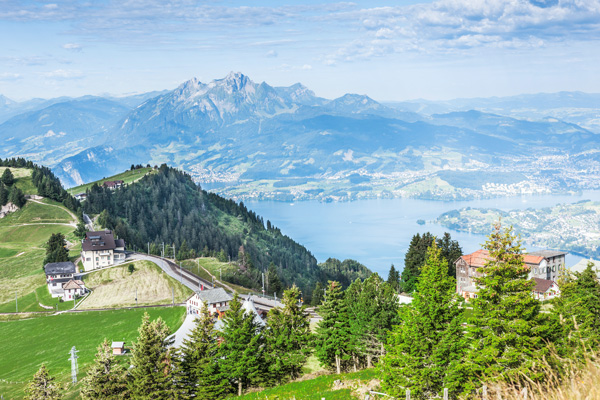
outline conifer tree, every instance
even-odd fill
[[[411,390],[411,396],[417,399],[425,399],[434,398],[441,395],[444,388],[448,388],[453,399],[461,391],[461,375],[456,372],[460,367],[460,362],[464,353],[465,343],[462,332],[462,311],[458,306],[458,298],[455,292],[455,280],[447,275],[447,262],[441,255],[441,251],[434,242],[427,252],[427,258],[422,268],[415,295],[411,304],[401,307],[400,315],[401,323],[393,329],[388,340],[387,353],[383,358],[381,365],[383,376],[383,386],[388,394],[398,397],[403,396],[407,388]]]
[[[384,345],[387,339],[387,334],[398,321],[398,302],[396,293],[388,283],[384,281],[377,273],[374,273],[362,283],[359,279],[352,283],[345,293],[345,299],[348,305],[354,368],[358,368],[359,360],[365,360],[367,369],[373,366],[373,361],[381,358],[385,353]]]
[[[9,186],[13,185],[15,179],[10,169],[8,168],[6,168],[3,172],[3,173],[0,179],[4,185]]]
[[[8,198],[9,192],[5,185],[0,181],[0,207],[6,205],[8,201]]]
[[[169,347],[172,342],[168,339],[169,329],[161,317],[151,322],[149,315],[145,313],[142,320],[142,324],[138,330],[138,336],[137,341],[133,343],[131,362],[130,378],[128,385],[132,399],[147,400],[159,398],[166,399],[173,396],[172,367],[172,361]]]
[[[351,338],[349,318],[347,304],[344,298],[344,293],[339,283],[335,281],[329,281],[328,288],[326,292],[324,301],[319,310],[319,312],[323,318],[319,323],[316,329],[316,338],[315,343],[316,355],[322,365],[335,370],[338,374],[342,372],[344,365],[351,357],[350,338]]]
[[[525,377],[535,380],[539,378],[533,368],[536,360],[540,358],[547,347],[545,341],[551,339],[544,319],[540,315],[540,302],[532,296],[532,290],[535,284],[533,280],[528,279],[529,269],[524,263],[521,244],[521,240],[511,233],[512,227],[503,229],[498,222],[483,247],[489,251],[489,257],[481,271],[481,276],[474,279],[479,289],[477,298],[472,299],[473,313],[469,327],[470,350],[467,356],[467,365],[470,374],[482,381],[510,380],[517,382]],[[477,387],[471,386],[466,390],[473,390]],[[475,380],[474,385],[480,385]]]
[[[400,272],[396,270],[395,266],[392,264],[389,271],[387,282],[390,287],[396,292],[398,292],[400,288]]]
[[[65,237],[62,233],[51,234],[51,235],[46,245],[46,256],[44,260],[44,264],[56,262],[62,262],[69,261],[69,251],[67,248],[67,243]]]
[[[211,399],[220,399],[230,392],[229,382],[219,372],[219,368],[217,355],[218,347],[217,333],[214,329],[214,322],[206,302],[200,312],[199,316],[196,320],[196,325],[190,334],[189,338],[185,339],[177,357],[177,379],[178,392],[182,398]]]
[[[451,239],[451,235],[447,232],[445,232],[442,238],[436,241],[442,257],[447,260],[448,266],[448,275],[451,277],[456,278],[456,268],[455,263],[459,257],[463,254],[462,249],[458,241]]]
[[[401,275],[401,290],[408,293],[413,293],[416,289],[417,279],[420,274],[420,270],[425,261],[427,250],[434,241],[434,237],[428,231],[422,235],[418,234],[414,235],[405,256],[404,264],[404,268]]]
[[[59,385],[54,382],[56,379],[50,376],[45,364],[43,364],[35,374],[25,390],[25,400],[59,400],[63,398],[62,394],[61,394]]]
[[[582,358],[585,352],[600,345],[600,286],[593,263],[589,262],[586,269],[580,273],[568,274],[559,280],[560,296],[555,301],[553,311],[561,322],[561,326],[563,331],[562,342],[558,348],[566,351],[566,355]]]
[[[314,289],[312,293],[311,301],[311,305],[312,307],[316,307],[320,306],[324,298],[324,290],[323,286],[320,281],[318,282],[317,282]]]
[[[268,284],[267,289],[268,289],[268,293],[273,294],[279,293],[280,298],[282,295],[283,287],[280,280],[278,275],[277,268],[272,261],[269,265],[267,272],[267,280]]]
[[[282,302],[284,308],[275,308],[269,311],[265,333],[266,355],[270,361],[269,366],[269,377],[276,382],[281,383],[288,379],[294,379],[298,378],[305,363],[312,350],[311,346],[313,337],[310,328],[310,316],[305,311],[305,307],[299,305],[300,290],[294,286],[284,292]]]
[[[26,202],[25,196],[21,190],[15,186],[12,186],[9,191],[8,196],[8,202],[10,202],[20,208],[24,206]]]
[[[129,398],[129,392],[127,386],[126,375],[126,371],[115,359],[109,342],[106,338],[103,343],[98,347],[98,351],[94,363],[87,372],[87,376],[82,381],[81,398],[85,400],[104,399],[125,399]]]
[[[238,396],[242,396],[243,390],[259,380],[265,360],[263,358],[263,336],[261,327],[255,321],[255,315],[245,312],[236,292],[223,321],[224,325],[221,337],[223,341],[219,348],[218,354],[220,358],[220,370],[228,380],[236,384]]]

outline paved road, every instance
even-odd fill
[[[191,332],[196,325],[196,319],[199,315],[191,314],[187,314],[185,320],[179,328],[171,337],[174,341],[171,347],[180,347],[183,343],[184,339],[188,338]]]
[[[128,256],[127,260],[146,260],[154,263],[157,265],[170,276],[179,281],[186,286],[194,291],[199,289],[203,285],[205,289],[213,289],[212,283],[186,270],[181,268],[172,262],[155,256],[150,256],[139,253],[134,253]]]
[[[89,217],[87,214],[83,213],[83,218],[84,222],[86,225],[87,230],[92,231],[94,231],[94,227],[93,222]]]

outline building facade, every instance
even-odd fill
[[[104,231],[87,232],[85,237],[82,241],[82,245],[81,258],[86,272],[92,270],[110,266],[124,262],[126,258],[125,247],[125,243],[123,239],[114,239],[113,233],[109,229]]]
[[[58,262],[54,263],[47,263],[44,267],[48,289],[53,298],[61,297],[64,301],[72,300],[77,296],[83,296],[87,290],[83,281],[77,278],[77,270],[75,265],[71,262]]]
[[[187,310],[189,314],[199,314],[205,303],[207,303],[210,314],[217,314],[220,316],[228,309],[230,301],[234,298],[222,288],[215,288],[213,289],[208,289],[196,291],[193,295],[189,297],[186,301]]]

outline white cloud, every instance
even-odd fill
[[[15,73],[0,73],[0,81],[14,81],[19,80],[23,78],[21,74]]]
[[[273,57],[273,58],[278,56],[278,53],[274,50],[269,50],[266,54],[267,57]]]
[[[57,80],[79,79],[83,77],[83,72],[76,70],[70,70],[59,69],[49,72],[43,74],[44,77]]]
[[[78,52],[82,51],[82,47],[80,44],[74,43],[67,43],[62,45],[62,48],[71,51]]]

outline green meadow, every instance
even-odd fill
[[[128,184],[136,181],[140,179],[147,174],[152,172],[154,168],[144,168],[133,170],[129,170],[119,174],[99,180],[71,188],[66,191],[73,195],[81,193],[84,193],[95,184],[101,185],[104,181],[110,181],[123,180],[125,184]]]
[[[164,307],[156,308],[74,313],[65,313],[57,315],[42,316],[30,319],[0,322],[0,350],[2,354],[0,358],[0,393],[5,399],[22,398],[24,387],[42,363],[46,363],[51,375],[56,377],[60,383],[67,384],[70,380],[70,372],[71,368],[68,353],[74,345],[79,351],[79,379],[83,378],[96,353],[98,345],[106,338],[111,341],[125,341],[128,349],[137,336],[137,331],[144,313],[148,312],[152,320],[161,317],[174,332],[181,324],[185,316],[185,307]]]

